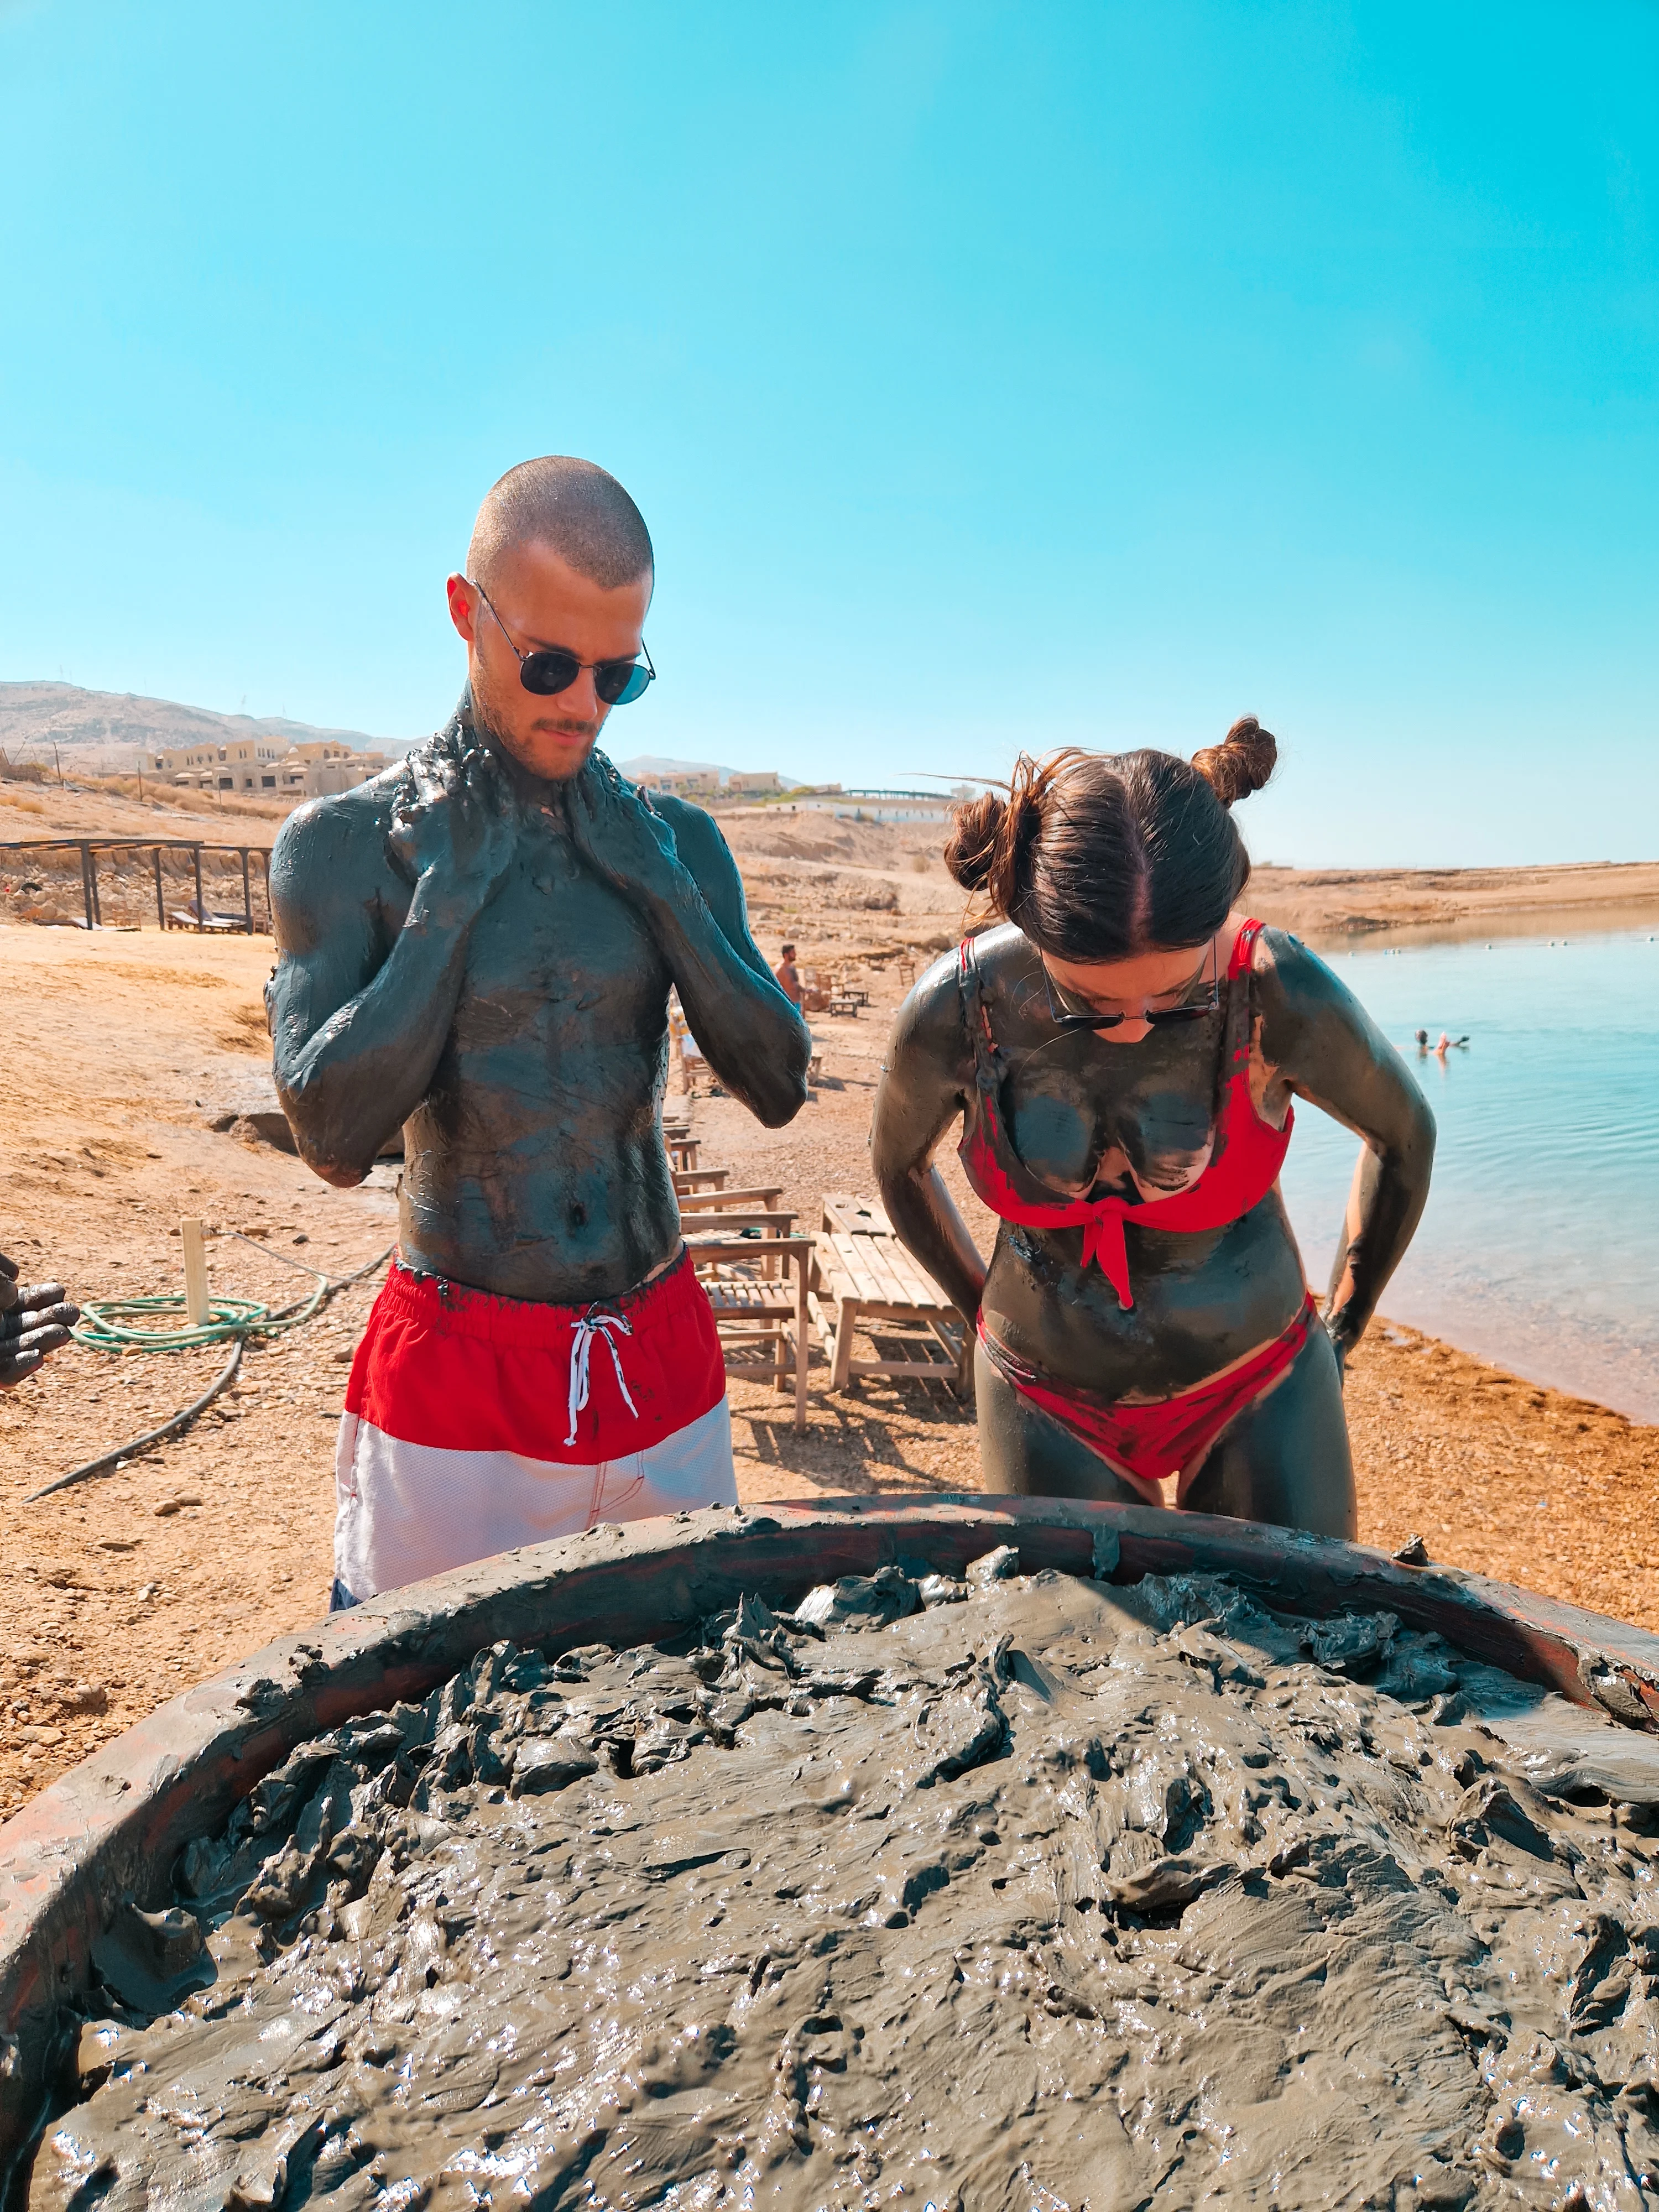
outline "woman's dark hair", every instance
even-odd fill
[[[1055,957],[1083,963],[1115,961],[1152,949],[1178,949],[1203,944],[1219,928],[1249,878],[1249,859],[1228,810],[1235,802],[1267,784],[1276,762],[1276,740],[1250,715],[1236,721],[1220,745],[1200,750],[1190,763],[1154,750],[1108,757],[1069,748],[1042,764],[1022,754],[1006,798],[991,793],[958,806],[944,856],[947,868],[965,890],[986,894],[993,908]]]

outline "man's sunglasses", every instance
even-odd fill
[[[537,696],[556,696],[570,688],[583,668],[592,668],[597,697],[608,707],[631,703],[641,697],[656,674],[643,645],[644,665],[635,657],[584,663],[566,648],[543,648],[526,653],[520,651],[481,586],[472,584],[519,660],[522,687]]]
[[[1129,1020],[1142,1020],[1153,1028],[1172,1026],[1202,1018],[1215,1012],[1220,1002],[1220,981],[1218,975],[1212,976],[1204,997],[1165,1007],[1146,1007],[1139,1014],[1079,1012],[1057,1003],[1054,985],[1045,963],[1042,963],[1048,1012],[1054,1025],[1061,1030],[1113,1030]]]

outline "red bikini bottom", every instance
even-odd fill
[[[1181,1477],[1176,1502],[1224,1429],[1279,1382],[1300,1353],[1319,1310],[1310,1292],[1302,1310],[1279,1337],[1231,1366],[1190,1389],[1164,1399],[1140,1403],[1109,1400],[1080,1386],[1061,1383],[1023,1362],[989,1333],[981,1316],[978,1338],[994,1367],[1011,1385],[1065,1426],[1141,1491],[1149,1504],[1164,1504],[1157,1482],[1172,1474]]]

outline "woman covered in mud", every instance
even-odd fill
[[[976,1328],[975,1385],[983,1473],[991,1490],[1162,1504],[1161,1479],[1176,1474],[1181,1506],[1352,1536],[1356,1497],[1341,1396],[1342,1366],[1410,1240],[1427,1194],[1434,1140],[1433,1117],[1399,1057],[1330,970],[1291,935],[1265,928],[1239,910],[1250,863],[1229,810],[1272,775],[1276,740],[1250,716],[1189,763],[1158,751],[1019,759],[1007,798],[987,795],[959,807],[945,857],[953,876],[1003,919],[930,969],[900,1011],[877,1104],[872,1148],[883,1198],[897,1233]],[[1277,1186],[1298,1097],[1322,1108],[1364,1140],[1322,1320]],[[932,1160],[957,1120],[968,1182],[1001,1220],[988,1268]]]

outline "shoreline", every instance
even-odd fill
[[[1553,929],[1600,932],[1659,920],[1659,862],[1571,864],[1541,868],[1337,871],[1282,869],[1265,865],[1254,867],[1248,897],[1265,921],[1295,932],[1319,949],[1357,951],[1382,939],[1389,944],[1442,942],[1547,934]]]

